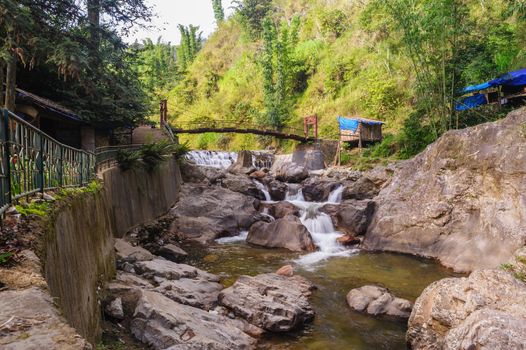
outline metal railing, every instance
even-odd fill
[[[72,187],[85,185],[94,178],[96,162],[95,154],[68,146],[59,142],[14,114],[4,109],[0,109],[0,215],[10,206],[20,198],[36,193],[61,187]]]
[[[100,172],[107,169],[117,165],[118,163],[117,156],[120,151],[139,151],[144,144],[132,144],[128,145],[110,146],[100,147],[96,149],[96,172]]]

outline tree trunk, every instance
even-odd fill
[[[5,102],[4,101],[4,94],[5,70],[5,65],[4,61],[0,59],[0,107],[3,107]]]
[[[6,84],[5,104],[5,108],[11,111],[15,110],[16,86],[16,78],[17,60],[15,54],[13,53],[7,63]]]
[[[87,0],[87,9],[89,25],[90,35],[90,58],[93,65],[96,66],[99,64],[97,59],[98,55],[98,51],[100,44],[100,24],[101,0]]]

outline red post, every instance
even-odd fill
[[[304,130],[305,138],[307,138],[309,133],[309,125],[312,125],[313,127],[314,138],[317,139],[318,137],[318,119],[317,115],[312,115],[314,116],[309,116],[304,118]]]

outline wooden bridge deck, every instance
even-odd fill
[[[198,123],[180,124],[175,126],[171,126],[174,134],[198,134],[211,132],[216,133],[228,133],[251,134],[269,136],[279,139],[287,139],[302,142],[311,142],[316,141],[316,138],[304,135],[303,130],[291,128],[273,129],[265,126],[248,124],[239,125],[239,123],[216,121],[212,121],[209,123]]]

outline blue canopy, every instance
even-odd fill
[[[379,125],[384,124],[384,123],[380,121],[376,121],[360,118],[347,118],[339,116],[337,119],[338,119],[339,125],[340,130],[351,130],[352,132],[356,131],[360,123],[371,125]]]
[[[487,102],[485,95],[481,94],[475,94],[477,95],[470,96],[465,98],[454,106],[457,111],[462,111],[477,107],[488,103]]]
[[[519,86],[526,85],[526,68],[523,69],[506,73],[495,79],[481,84],[469,86],[460,91],[464,94],[484,90],[492,87],[503,86]]]

